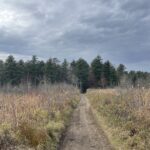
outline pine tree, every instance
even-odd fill
[[[92,61],[91,65],[91,69],[95,79],[96,83],[95,84],[96,86],[100,86],[101,82],[100,84],[102,76],[103,68],[102,60],[100,56],[98,56]]]
[[[0,86],[3,86],[5,83],[4,79],[5,80],[4,76],[5,78],[4,67],[4,63],[1,59],[0,61]]]
[[[6,84],[9,84],[14,85],[18,84],[17,69],[16,61],[15,61],[14,57],[10,55],[6,60],[5,65],[5,70],[4,68],[5,72],[5,80]]]
[[[70,80],[72,84],[77,86],[78,82],[77,76],[76,73],[76,62],[74,59],[70,64]]]
[[[34,56],[31,58],[33,59],[25,63],[26,79],[28,83],[29,81],[32,85],[36,86],[43,80],[44,74],[44,69],[45,65],[43,61],[39,61],[37,57],[35,56]]]
[[[111,63],[108,61],[107,60],[104,64],[103,68],[103,72],[105,81],[105,86],[110,86],[111,84]]]
[[[66,59],[64,59],[64,60],[61,67],[62,69],[62,77],[61,77],[63,82],[68,82],[69,81],[69,77],[68,72],[69,74],[68,69],[69,65]]]
[[[87,62],[83,59],[80,58],[76,63],[76,75],[78,79],[78,83],[80,87],[81,92],[84,93],[85,93],[88,87],[88,82],[89,70],[89,66]]]
[[[61,67],[59,64],[59,63],[58,59],[54,58],[53,59],[49,59],[46,63],[45,68],[45,74],[47,81],[53,83],[57,82],[61,82],[62,81],[61,78],[62,80]]]
[[[19,62],[17,62],[17,76],[18,84],[22,84],[20,83],[25,82],[26,75],[25,72],[25,64],[23,60],[19,60]],[[24,80],[24,81],[23,82],[23,80]]]
[[[117,72],[114,66],[111,65],[110,70],[110,79],[111,77],[110,85],[113,87],[117,85],[118,85],[118,79]]]
[[[117,69],[118,83],[120,83],[120,82],[123,77],[124,76],[126,67],[122,64],[120,64]]]

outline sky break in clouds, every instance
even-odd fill
[[[66,57],[68,60],[77,59],[83,56],[89,63],[97,54],[101,55],[104,60],[108,59],[116,65],[122,63],[126,65],[128,69],[132,69],[150,71],[150,0],[71,0],[32,0],[28,1],[22,0],[0,0],[0,59],[5,59],[10,54],[14,54],[17,59],[22,58],[29,59],[31,55],[35,54],[41,58],[46,59],[50,57],[56,57],[62,60]]]

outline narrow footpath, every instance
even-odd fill
[[[61,150],[112,150],[107,138],[104,133],[103,130],[97,127],[93,118],[90,112],[90,105],[87,98],[83,95],[82,94],[80,103],[78,107],[75,111],[72,118],[70,126],[67,132],[63,143],[60,149]]]

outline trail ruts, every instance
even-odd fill
[[[80,103],[78,107],[75,111],[72,118],[71,122],[70,127],[69,127],[63,142],[60,148],[60,150],[112,150],[111,146],[109,143],[107,138],[102,130],[102,129],[96,127],[95,122],[90,112],[90,105],[86,97],[82,95]]]

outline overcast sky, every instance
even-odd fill
[[[41,58],[46,59],[50,57],[56,57],[62,60],[66,58],[69,60],[76,59],[80,57],[84,58],[89,62],[98,54],[105,60],[109,59],[114,64],[124,63],[128,69],[145,70],[150,72],[150,0],[0,0],[0,59],[5,59],[7,55],[14,54],[18,60],[20,58],[28,59],[32,55],[36,55]]]

